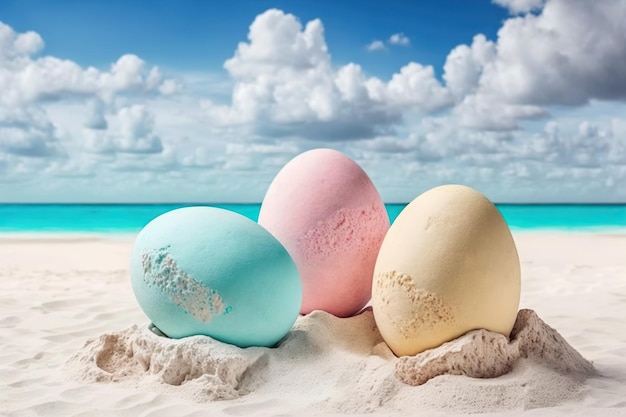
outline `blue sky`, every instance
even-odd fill
[[[0,3],[0,202],[259,202],[277,170],[298,153],[321,146],[342,150],[364,167],[387,202],[407,202],[428,188],[447,182],[471,185],[498,202],[626,202],[626,32],[626,3],[622,0],[450,0],[434,2],[405,2],[343,1],[339,2],[235,0],[224,3],[185,1],[126,2],[6,0]]]
[[[389,77],[403,65],[412,60],[430,63],[440,70],[449,51],[457,45],[471,39],[478,32],[494,38],[501,23],[508,15],[505,9],[495,6],[488,0],[469,1],[455,0],[438,2],[374,1],[323,2],[311,0],[284,1],[240,0],[220,3],[219,8],[211,1],[152,1],[147,8],[145,3],[120,0],[104,1],[85,1],[10,0],[0,3],[0,16],[18,32],[36,30],[46,41],[45,53],[72,60],[84,66],[92,65],[105,67],[125,53],[132,53],[151,63],[173,70],[216,70],[231,56],[238,42],[245,40],[247,29],[256,16],[271,8],[277,8],[294,15],[304,22],[319,18],[324,23],[326,40],[330,47],[337,65],[353,62],[363,63],[375,75]],[[403,48],[382,57],[366,53],[365,44],[401,31],[416,42],[409,48]]]

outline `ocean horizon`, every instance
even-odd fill
[[[98,204],[86,203],[24,204],[0,204],[0,233],[11,234],[134,234],[140,231],[149,221],[166,212],[178,208],[193,206],[205,206],[216,207],[233,211],[257,221],[261,203],[178,203],[156,204],[136,204],[116,203]],[[626,204],[495,204],[512,231],[531,231],[535,230],[576,231],[608,233],[626,233]],[[409,203],[391,203],[385,205],[392,224],[401,210]]]

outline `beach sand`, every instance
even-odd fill
[[[320,311],[300,318],[280,347],[239,349],[202,336],[176,341],[157,336],[148,330],[149,322],[134,299],[127,270],[133,239],[128,238],[0,236],[0,416],[163,416],[334,415],[352,414],[389,415],[461,415],[481,412],[490,415],[585,415],[609,416],[626,415],[626,235],[528,232],[514,234],[522,265],[521,309],[525,309],[519,340],[510,341],[479,330],[422,357],[397,359],[389,352],[378,334],[370,310],[350,319],[339,319]],[[474,375],[503,374],[493,378],[476,378],[463,375],[433,375],[450,370]]]

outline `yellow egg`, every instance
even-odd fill
[[[520,296],[520,264],[515,244],[507,224],[497,209],[484,195],[469,187],[457,185],[445,185],[430,190],[420,195],[403,209],[385,236],[375,266],[372,296],[372,303],[375,319],[382,337],[397,356],[414,355],[456,338],[474,329],[485,329],[509,336],[516,318]]]

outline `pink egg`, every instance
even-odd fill
[[[315,149],[299,155],[286,164],[273,180],[262,203],[258,222],[277,238],[285,247],[297,265],[303,282],[303,300],[301,313],[306,314],[314,310],[323,310],[340,317],[350,316],[358,312],[370,300],[374,268],[378,252],[390,224],[387,212],[379,194],[368,176],[358,164],[340,152],[329,149]]]

